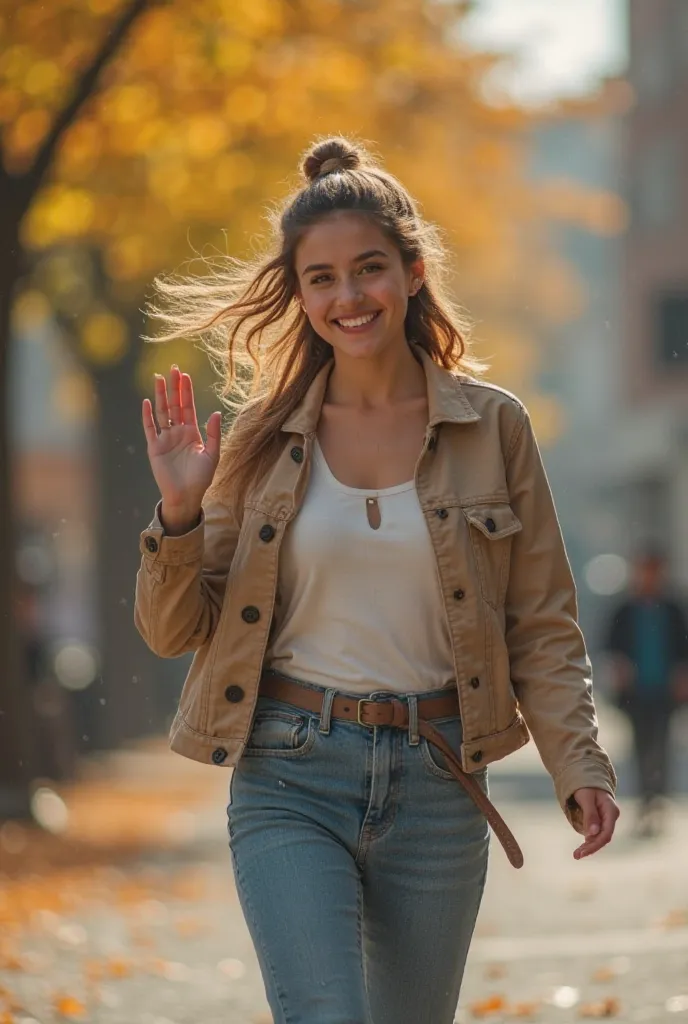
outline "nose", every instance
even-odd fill
[[[335,299],[335,306],[341,313],[345,313],[360,304],[363,298],[363,290],[360,281],[355,278],[341,281],[338,287]]]

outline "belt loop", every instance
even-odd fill
[[[321,709],[321,718],[319,728],[319,732],[324,735],[329,735],[331,724],[331,714],[333,701],[337,692],[335,688],[328,688],[325,692]]]
[[[419,744],[418,717],[418,698],[414,695],[408,695],[409,727],[409,746],[415,746]]]

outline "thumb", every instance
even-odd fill
[[[219,459],[221,436],[221,412],[218,411],[211,414],[206,426],[206,449],[209,455],[215,460]]]

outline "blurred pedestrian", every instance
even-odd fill
[[[615,609],[610,620],[606,645],[611,656],[612,672],[612,688],[616,704],[628,716],[632,729],[639,801],[637,831],[640,836],[653,836],[661,830],[670,788],[670,727],[673,714],[681,704],[688,701],[688,620],[684,609],[670,587],[667,575],[668,562],[665,553],[654,544],[638,551],[633,561],[630,591]]]
[[[235,395],[253,360],[257,385],[220,446],[220,414],[210,416],[205,446],[198,428],[190,377],[176,368],[156,381],[154,406],[144,401],[143,420],[151,466],[163,499],[142,538],[135,611],[137,626],[154,652],[169,657],[196,651],[172,731],[172,748],[199,761],[233,766],[228,813],[230,845],[238,892],[259,960],[275,1023],[451,1024],[486,878],[490,824],[515,867],[523,863],[519,846],[489,798],[487,765],[522,747],[532,731],[566,816],[585,840],[573,854],[579,860],[610,842],[617,818],[614,771],[597,738],[589,662],[577,619],[575,588],[528,412],[514,396],[477,378],[481,368],[469,356],[460,318],[442,295],[437,271],[443,256],[435,234],[401,184],[345,139],[317,143],[304,161],[305,184],[282,209],[275,252],[256,267],[229,262],[209,278],[159,282],[172,310],[158,310],[171,336],[204,335],[226,366],[225,395]]]

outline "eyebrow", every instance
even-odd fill
[[[387,258],[388,254],[381,250],[373,249],[356,256],[352,262],[362,262],[375,256]],[[319,271],[332,269],[332,264],[311,264],[304,269],[303,274],[309,273],[315,271]]]

